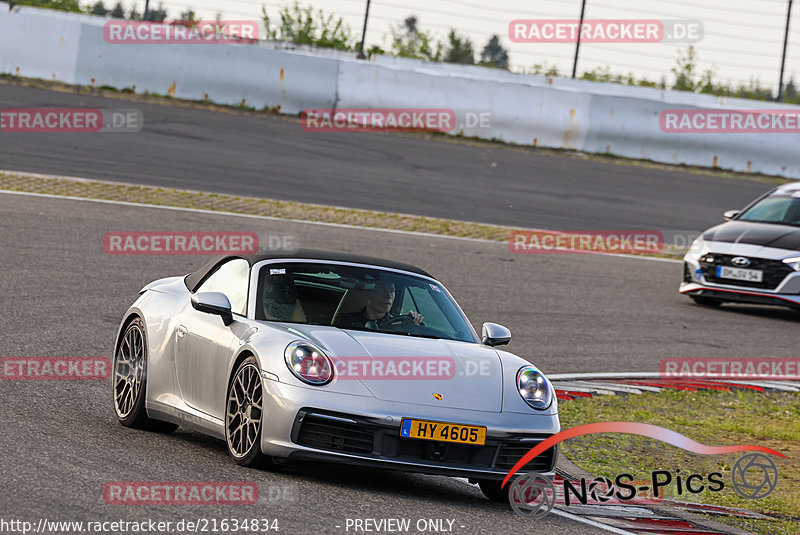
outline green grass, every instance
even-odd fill
[[[24,173],[0,171],[0,190],[19,191],[86,198],[123,201],[162,206],[170,206],[248,214],[295,220],[344,224],[372,228],[391,229],[488,240],[503,243],[508,243],[510,233],[516,229],[506,226],[396,213],[250,197],[129,184],[123,184],[87,179],[30,175]],[[684,251],[666,245],[663,251],[651,254],[644,251],[639,252],[643,256],[655,256],[673,258],[680,258]]]
[[[568,459],[594,476],[614,477],[623,473],[633,474],[635,480],[649,481],[654,470],[668,470],[675,475],[678,468],[684,476],[694,472],[705,476],[712,472],[722,472],[726,487],[718,492],[706,491],[696,494],[684,492],[678,496],[675,482],[665,489],[665,497],[683,501],[738,507],[773,516],[775,520],[742,520],[725,517],[713,517],[719,521],[756,533],[771,534],[800,534],[800,398],[797,394],[777,393],[703,391],[699,392],[665,391],[660,393],[620,396],[602,396],[565,402],[560,405],[561,422],[564,429],[588,423],[614,421],[642,422],[661,426],[677,432],[706,445],[721,446],[744,444],[766,446],[787,455],[785,459],[772,456],[778,467],[779,481],[776,490],[768,497],[758,500],[749,500],[737,494],[731,485],[730,471],[741,453],[724,455],[697,455],[659,441],[636,435],[620,434],[597,434],[575,438],[564,443],[562,452]]]

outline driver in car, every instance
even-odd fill
[[[366,298],[366,306],[359,311],[343,314],[336,323],[338,327],[347,328],[365,328],[377,330],[389,320],[400,316],[389,313],[395,298],[395,285],[391,282],[376,283],[373,289],[368,292]],[[415,325],[420,325],[423,321],[423,316],[412,309],[408,314]]]

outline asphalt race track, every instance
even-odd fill
[[[307,224],[2,193],[0,199],[3,232],[0,241],[1,287],[0,356],[110,356],[119,319],[144,284],[159,277],[187,273],[205,261],[201,256],[109,256],[103,251],[102,236],[110,230],[244,230],[267,234],[295,233],[302,247],[329,248],[413,262],[433,273],[452,291],[477,328],[484,320],[507,324],[515,334],[510,349],[553,373],[588,371],[657,371],[660,358],[680,356],[793,356],[799,315],[791,311],[730,306],[717,310],[703,309],[677,294],[681,263],[594,255],[512,255],[505,245]],[[168,437],[124,428],[115,421],[109,381],[1,381],[0,386],[0,469],[0,518],[94,521],[153,519],[159,521],[206,518],[278,518],[281,533],[344,533],[347,518],[456,519],[453,533],[602,533],[597,529],[552,514],[530,526],[507,507],[484,500],[478,489],[455,479],[330,466],[302,465],[277,473],[239,468],[228,458],[224,443],[181,430]],[[108,481],[257,481],[262,498],[257,506],[118,506],[104,504],[102,489]]]
[[[0,169],[44,173],[319,203],[524,227],[575,230],[657,229],[668,235],[681,231],[700,231],[720,221],[723,210],[740,208],[773,186],[767,183],[590,161],[531,152],[480,147],[390,134],[308,133],[295,121],[267,115],[224,113],[71,94],[0,84],[0,107],[17,108],[46,107],[141,108],[145,123],[142,132],[97,134],[27,133],[0,133]]]

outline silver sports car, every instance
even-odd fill
[[[742,211],[732,210],[723,214],[727,222],[709,229],[697,238],[684,258],[684,276],[679,290],[699,304],[713,306],[729,301],[733,302],[766,305],[781,305],[800,309],[800,181],[777,187],[752,203]]]
[[[234,461],[242,465],[278,465],[294,460],[328,461],[471,478],[491,499],[506,500],[499,482],[526,451],[561,429],[553,386],[536,367],[518,356],[495,348],[510,341],[511,331],[497,324],[485,323],[480,338],[445,287],[425,271],[411,265],[346,254],[302,250],[290,255],[225,256],[214,260],[187,276],[165,278],[148,284],[125,314],[117,336],[114,363],[114,404],[117,417],[124,426],[167,432],[183,426],[224,440]],[[553,449],[519,471],[552,473],[557,458]]]

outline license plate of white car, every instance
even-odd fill
[[[450,442],[477,445],[485,445],[487,427],[483,426],[464,425],[445,422],[403,418],[401,422],[401,437],[414,438],[444,442]]]
[[[763,271],[749,269],[737,268],[726,266],[717,266],[717,277],[735,280],[753,282],[763,282]]]

